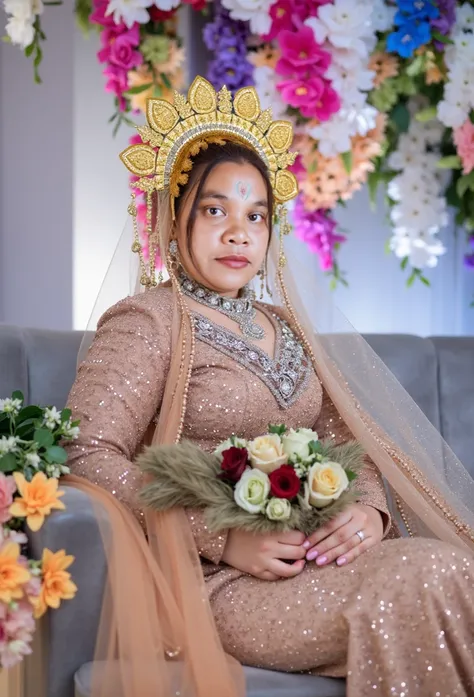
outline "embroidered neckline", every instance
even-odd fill
[[[217,324],[208,318],[196,312],[192,313],[197,338],[218,350],[244,366],[262,380],[275,397],[280,407],[286,409],[293,405],[307,387],[311,370],[310,362],[305,354],[302,346],[285,320],[276,314],[259,307],[262,312],[271,320],[276,332],[274,358],[270,357],[265,351],[250,341],[227,328]]]

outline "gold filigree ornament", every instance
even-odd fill
[[[129,146],[120,155],[121,160],[132,174],[139,178],[132,186],[146,193],[147,203],[151,210],[151,196],[153,192],[169,189],[172,215],[175,219],[174,201],[179,194],[179,187],[187,183],[189,172],[192,168],[192,157],[211,143],[237,142],[255,151],[267,166],[276,204],[285,204],[298,194],[298,183],[293,173],[286,168],[295,162],[296,153],[288,151],[293,139],[293,128],[291,122],[282,120],[272,121],[271,109],[261,110],[257,92],[252,86],[239,89],[233,98],[229,90],[224,86],[218,93],[207,80],[198,75],[188,90],[187,98],[175,91],[173,105],[164,99],[148,98],[146,112],[147,126],[137,128],[144,143]],[[151,249],[150,260],[147,271],[140,253],[142,268],[142,283],[149,286],[156,285],[155,270],[150,265],[156,251]],[[133,249],[137,251],[141,244],[136,231]],[[151,235],[151,228],[147,223],[147,233]]]

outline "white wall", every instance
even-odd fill
[[[85,328],[95,298],[127,217],[128,189],[126,172],[118,157],[132,131],[124,127],[114,140],[108,120],[113,110],[112,96],[104,92],[104,80],[96,56],[98,38],[93,34],[87,41],[74,26],[70,5],[46,8],[44,16],[47,35],[43,68],[44,85],[33,86],[31,65],[16,48],[0,44],[0,321],[40,327]],[[397,260],[383,251],[388,232],[382,204],[375,215],[369,209],[366,192],[360,192],[338,215],[339,222],[351,232],[341,255],[341,267],[348,271],[350,286],[336,291],[337,303],[361,332],[405,332],[421,334],[474,334],[474,311],[468,307],[474,292],[474,275],[462,269],[463,235],[454,246],[450,230],[445,234],[450,252],[442,258],[438,268],[429,273],[432,289],[417,284],[407,291]],[[200,47],[200,30],[184,16],[181,30],[190,48],[192,68],[203,70],[205,59]]]

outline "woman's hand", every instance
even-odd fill
[[[298,531],[260,535],[236,529],[229,532],[222,560],[230,566],[263,580],[273,581],[282,578],[288,578],[296,576],[301,573],[305,565],[306,549],[302,546],[306,536]],[[293,564],[285,563],[293,560]]]
[[[307,560],[316,560],[316,564],[322,566],[336,560],[337,565],[341,566],[352,562],[361,554],[377,544],[382,540],[384,527],[382,514],[375,508],[361,504],[351,504],[340,514],[319,529],[308,538],[304,544],[308,549],[306,556]]]

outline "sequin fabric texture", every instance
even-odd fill
[[[474,560],[469,554],[437,541],[425,539],[399,539],[390,519],[383,483],[374,464],[368,459],[359,480],[360,502],[378,508],[385,521],[385,540],[346,567],[320,567],[309,561],[299,577],[273,582],[262,581],[220,563],[227,537],[207,531],[203,510],[186,511],[201,558],[210,600],[225,650],[247,665],[287,671],[305,671],[333,677],[347,677],[347,697],[362,697],[369,694],[399,697],[465,697],[474,695]],[[67,444],[72,471],[109,490],[144,520],[136,498],[142,481],[133,460],[158,412],[170,358],[171,291],[157,288],[139,296],[121,301],[104,315],[86,360],[80,367],[68,404],[82,424],[79,440]],[[209,451],[233,432],[250,439],[266,431],[268,423],[285,423],[291,427],[314,427],[320,436],[340,443],[353,438],[313,371],[296,381],[300,388],[291,404],[277,397],[270,381],[228,350],[198,335],[183,436]],[[288,336],[276,326],[278,341]]]

